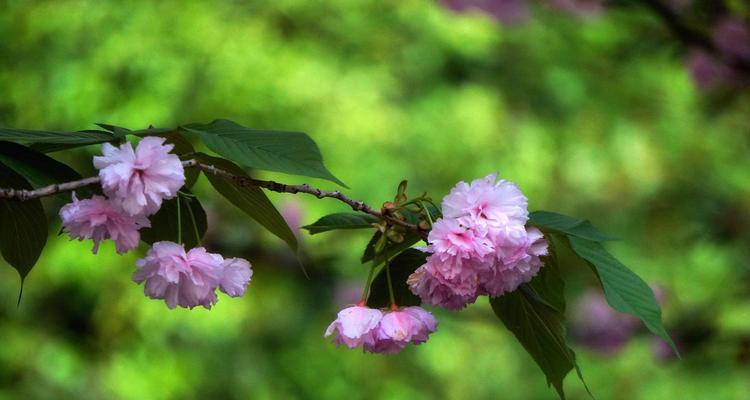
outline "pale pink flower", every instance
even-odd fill
[[[146,282],[144,290],[147,296],[154,299],[164,299],[169,308],[173,308],[178,305],[182,307],[191,308],[201,305],[209,310],[217,300],[215,290],[220,283],[224,272],[223,264],[224,260],[220,255],[209,253],[202,247],[194,248],[186,253],[182,244],[163,241],[154,243],[145,258],[139,259],[136,263],[137,269],[133,275],[133,280],[137,283]]]
[[[160,207],[163,199],[169,199],[174,197],[185,182],[184,169],[177,155],[168,153],[174,148],[172,144],[163,144],[166,139],[159,137],[144,137],[134,151],[131,143],[127,142],[117,148],[108,143],[103,144],[102,148],[103,156],[96,156],[93,160],[94,165],[99,171],[102,187],[107,196],[120,202],[124,210],[131,215],[150,215],[156,213]]]
[[[438,321],[433,315],[420,307],[412,306],[410,307],[405,307],[403,311],[410,314],[418,319],[422,322],[422,329],[414,333],[412,337],[412,343],[417,344],[427,342],[429,334],[437,330],[438,325]]]
[[[543,264],[540,257],[548,254],[548,245],[541,232],[537,228],[529,227],[521,240],[517,237],[512,237],[513,245],[505,244],[512,249],[508,254],[503,254],[503,251],[498,252],[498,258],[492,268],[481,276],[480,293],[496,297],[515,290],[522,284],[530,281],[539,271]]]
[[[516,185],[508,181],[502,180],[495,182],[498,174],[491,174],[484,178],[475,180],[468,184],[464,182],[459,182],[442,201],[442,211],[445,218],[452,218],[471,217],[478,223],[485,223],[491,226],[505,225],[517,223],[523,225],[528,220],[527,199]]]
[[[366,307],[361,305],[347,307],[339,312],[336,319],[328,327],[324,335],[326,337],[336,334],[333,342],[339,345],[343,344],[350,348],[374,344],[375,339],[373,333],[383,317],[383,313],[379,310]]]
[[[405,347],[408,343],[419,344],[425,342],[430,334],[437,328],[437,322],[431,314],[418,307],[409,307],[399,310],[393,310],[385,313],[373,333],[374,337],[374,343],[364,343],[364,351],[385,354],[390,354],[398,352]]]
[[[488,235],[488,228],[481,226],[473,226],[472,221],[468,218],[461,218],[457,219],[447,218],[443,218],[434,223],[428,237],[428,241],[429,245],[428,250],[434,253],[478,260],[485,257],[493,252],[493,245]]]
[[[109,200],[101,196],[94,196],[90,199],[78,200],[73,193],[72,201],[61,208],[59,214],[62,220],[63,230],[73,238],[78,238],[79,240],[90,239],[94,241],[93,253],[97,253],[100,242],[107,239],[115,240],[116,250],[120,255],[134,248],[139,244],[140,239],[139,228],[151,226],[148,219],[142,216],[136,216],[132,217],[125,213]]]
[[[232,258],[228,259],[225,259],[222,264],[223,271],[219,286],[221,291],[233,297],[239,297],[244,294],[251,279],[253,274],[251,265],[247,260],[240,258]]]
[[[435,305],[452,310],[459,310],[475,302],[478,295],[478,273],[475,271],[468,271],[450,279],[446,278],[440,271],[440,262],[432,262],[428,259],[427,263],[419,268],[408,278],[407,282],[412,293],[419,297],[423,303]]]

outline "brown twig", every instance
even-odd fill
[[[197,168],[209,174],[220,176],[232,180],[237,186],[251,186],[260,187],[275,192],[296,194],[305,193],[321,198],[331,198],[336,199],[350,206],[353,210],[369,214],[390,224],[404,227],[417,233],[425,239],[428,233],[416,225],[384,214],[361,201],[351,199],[339,191],[327,191],[304,184],[300,185],[289,185],[273,181],[255,179],[245,176],[240,176],[194,159],[181,162],[185,168]],[[99,175],[79,180],[51,185],[32,190],[5,188],[0,188],[0,198],[23,201],[44,197],[63,192],[71,191],[100,183]]]

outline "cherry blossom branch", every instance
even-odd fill
[[[392,225],[400,226],[415,232],[423,238],[427,238],[427,232],[418,226],[396,218],[374,209],[362,201],[352,199],[338,191],[327,191],[304,184],[300,185],[289,185],[273,181],[253,179],[249,177],[236,175],[224,170],[194,159],[181,162],[185,168],[196,168],[210,174],[220,176],[232,180],[237,186],[252,186],[264,188],[274,192],[295,194],[300,193],[306,193],[321,198],[331,198],[336,199],[348,205],[354,210],[369,214]],[[32,190],[7,188],[0,188],[0,199],[9,199],[23,201],[50,196],[58,193],[71,191],[100,183],[99,175],[79,180],[51,185]]]
[[[261,180],[235,175],[229,172],[193,159],[182,162],[184,167],[194,167],[211,174],[221,176],[234,181],[237,186],[252,186],[261,187],[274,192],[295,194],[300,193],[304,193],[312,195],[318,198],[333,198],[345,203],[350,206],[353,210],[363,212],[374,216],[379,219],[384,220],[393,225],[401,226],[417,233],[423,238],[427,238],[427,232],[418,226],[385,214],[373,208],[362,201],[354,200],[341,193],[340,191],[328,191],[313,187],[306,184],[298,185],[289,185],[273,181]]]

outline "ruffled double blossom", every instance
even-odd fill
[[[216,288],[233,297],[238,297],[243,295],[252,276],[251,264],[243,259],[224,259],[221,255],[207,252],[203,247],[194,248],[186,252],[183,245],[171,242],[163,241],[154,243],[145,258],[139,259],[136,263],[137,270],[133,273],[133,280],[139,284],[145,282],[144,290],[146,295],[153,299],[163,299],[170,309],[178,306],[188,308],[199,306],[209,309],[218,301],[216,294]]]
[[[443,219],[436,221],[428,237],[428,245],[425,249],[430,255],[424,265],[417,269],[408,281],[411,290],[425,303],[455,310],[475,302],[478,296],[486,294],[495,297],[514,290],[537,274],[542,265],[540,257],[547,254],[547,243],[539,229],[524,226],[528,220],[527,199],[516,185],[504,180],[497,181],[497,175],[493,174],[469,183],[459,182],[442,201]]]
[[[94,166],[98,168],[103,191],[106,196],[94,196],[89,199],[79,200],[73,194],[73,202],[63,206],[60,212],[64,231],[74,238],[82,240],[91,238],[94,242],[93,253],[97,252],[101,241],[111,238],[115,243],[117,252],[122,254],[136,247],[140,240],[139,228],[150,227],[148,216],[155,214],[161,207],[163,200],[174,198],[185,182],[184,168],[178,156],[170,153],[174,145],[165,144],[165,137],[144,137],[134,149],[129,141],[117,147],[105,143],[102,147],[103,155],[94,157]],[[145,257],[136,262],[137,271],[132,276],[136,283],[145,283],[144,291],[147,296],[154,299],[163,299],[169,308],[179,307],[192,308],[199,306],[209,309],[217,302],[217,289],[232,297],[243,296],[252,277],[251,264],[246,260],[239,258],[224,259],[221,255],[207,252],[203,247],[193,248],[186,252],[182,244],[163,241],[154,244]]]

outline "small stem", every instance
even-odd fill
[[[420,206],[424,211],[426,215],[426,217],[429,223],[430,227],[432,227],[433,223],[433,221],[430,213],[428,208],[426,207],[422,201],[420,201],[419,204]]]
[[[371,265],[363,292],[361,299],[361,303],[366,303],[366,301],[369,295],[369,292],[372,281],[376,267],[376,263],[373,261],[372,265]]]
[[[181,199],[178,195],[177,199],[177,242],[182,245],[182,236],[181,215]]]
[[[188,203],[187,208],[192,223],[196,241],[196,243],[200,246],[202,246],[202,241],[194,215],[192,208]]]
[[[398,307],[395,300],[394,292],[393,288],[391,275],[390,270],[390,260],[386,260],[385,266],[388,288],[389,292],[389,296],[392,310],[396,310]]]

